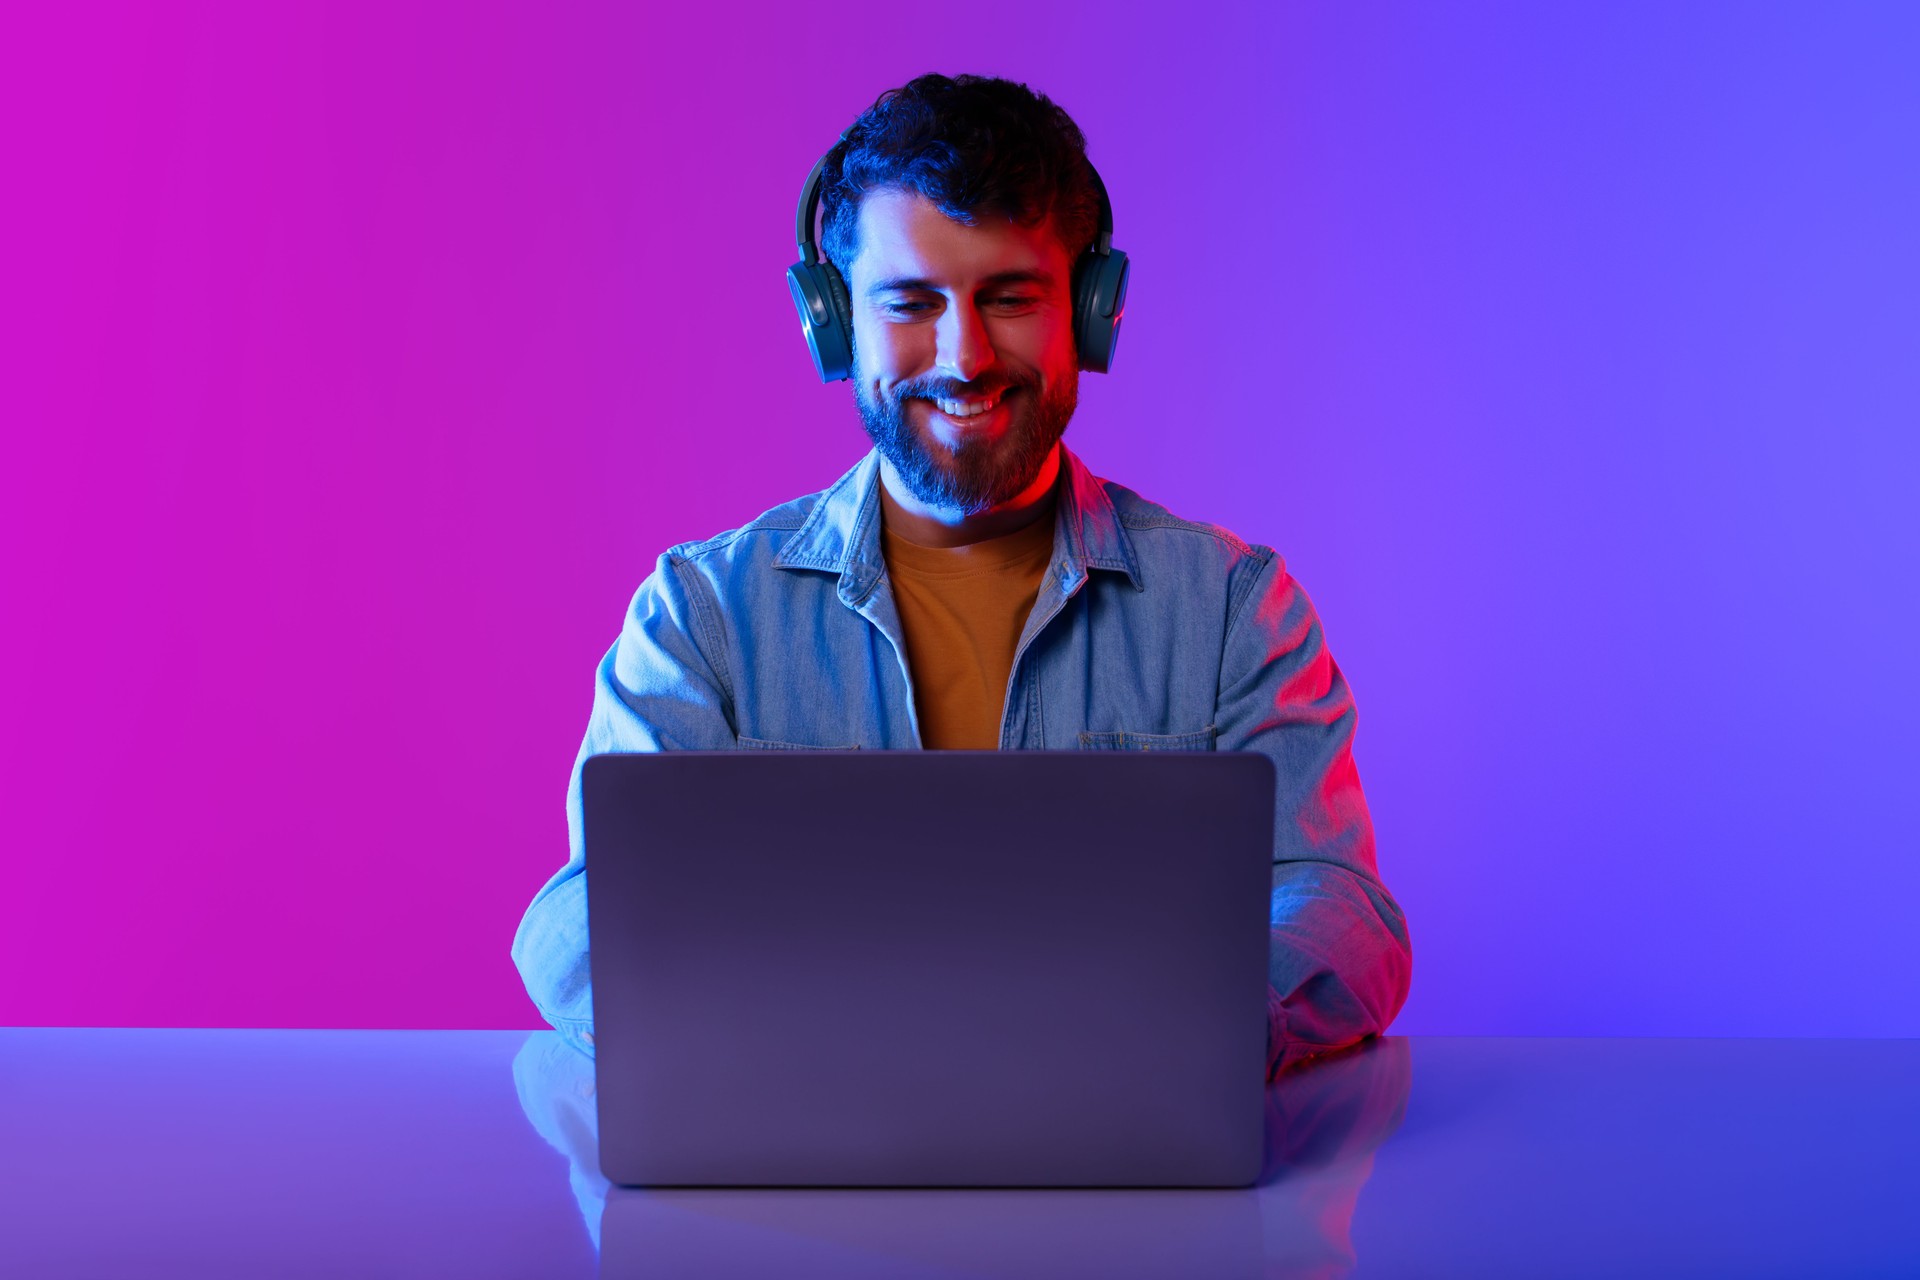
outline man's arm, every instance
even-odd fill
[[[1254,749],[1270,756],[1276,764],[1276,815],[1269,968],[1269,1076],[1307,1057],[1380,1033],[1403,1005],[1410,985],[1411,953],[1405,917],[1378,877],[1372,826],[1351,751],[1356,713],[1346,682],[1326,649],[1318,614],[1277,555],[1247,562],[1227,630],[1216,722],[1219,749]]]
[[[566,804],[570,847],[568,862],[536,893],[516,932],[511,952],[531,998],[547,1021],[578,1049],[593,1053],[580,766],[589,755],[605,752],[729,749],[734,746],[731,688],[716,627],[717,613],[703,583],[669,556],[662,556],[653,574],[641,585],[629,608],[620,637],[597,668],[589,724],[570,778]]]

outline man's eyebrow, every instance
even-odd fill
[[[1054,278],[1050,272],[1036,268],[1004,271],[985,277],[980,284],[984,288],[1003,287],[1014,284],[1029,283],[1044,287],[1052,286]],[[931,281],[920,277],[896,277],[875,282],[868,289],[869,296],[894,292],[920,291],[938,292],[940,288]]]

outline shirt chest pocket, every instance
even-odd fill
[[[1203,729],[1181,734],[1151,734],[1127,732],[1079,732],[1078,737],[1079,748],[1084,750],[1144,751],[1215,751],[1216,726],[1209,725]]]

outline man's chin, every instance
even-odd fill
[[[894,464],[916,497],[923,502],[966,515],[977,514],[1014,500],[1030,487],[1044,466],[1045,454],[1035,464],[1021,465],[1025,459],[953,455],[942,452],[926,452],[903,468],[898,461]]]

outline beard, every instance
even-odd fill
[[[1007,502],[1031,486],[1066,429],[1077,404],[1077,369],[1043,395],[1037,375],[1020,371],[969,383],[935,376],[903,382],[888,392],[870,393],[856,351],[853,366],[855,398],[867,434],[916,499],[932,506],[970,516]],[[987,395],[997,391],[1015,397],[1006,407],[1013,417],[1008,429],[998,440],[966,441],[953,450],[908,419],[910,401]]]

